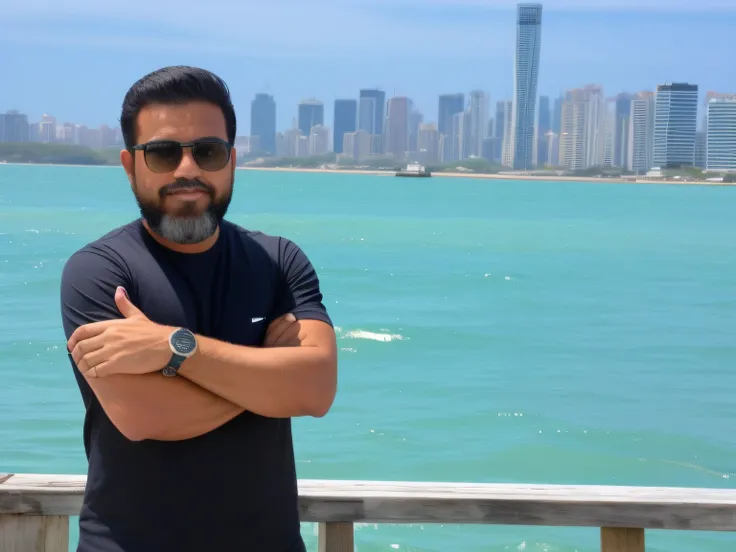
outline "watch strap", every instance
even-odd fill
[[[187,357],[174,353],[171,358],[167,364],[162,370],[162,375],[169,377],[173,377],[177,375],[178,371],[181,366],[183,362]]]

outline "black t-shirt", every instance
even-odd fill
[[[247,411],[215,430],[195,438],[178,441],[130,441],[116,429],[72,359],[74,371],[86,410],[83,433],[84,445],[89,464],[88,477],[80,519],[79,552],[230,552],[290,552],[303,550],[298,515],[296,477],[290,420],[263,417]],[[158,244],[138,220],[113,231],[77,251],[65,264],[61,282],[61,312],[67,340],[79,325],[121,317],[113,298],[117,286],[125,287],[132,302],[154,321],[239,345],[260,346],[270,321],[291,311],[300,319],[316,319],[332,324],[324,306],[317,276],[304,251],[287,239],[250,231],[223,221],[216,245],[202,254],[178,254]]]

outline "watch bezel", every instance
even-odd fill
[[[173,354],[181,357],[188,358],[195,354],[198,347],[198,343],[196,337],[193,332],[185,328],[178,328],[173,331],[169,337],[169,346]],[[176,334],[183,335],[194,344],[190,352],[183,352],[176,347],[175,342]]]

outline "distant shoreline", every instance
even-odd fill
[[[497,180],[515,180],[561,182],[565,181],[576,182],[587,182],[617,184],[660,184],[680,185],[734,186],[736,183],[731,183],[700,181],[652,180],[644,179],[635,179],[562,176],[536,176],[471,173],[433,172],[432,177],[455,178],[467,178]],[[361,169],[325,169],[307,168],[238,166],[238,170],[281,172],[358,174],[385,176],[394,176],[394,171]]]
[[[677,185],[720,186],[725,187],[736,186],[736,183],[696,181],[656,180],[589,177],[557,176],[509,175],[473,173],[433,172],[432,177],[453,178],[467,178],[489,180],[513,180],[551,182],[580,182],[618,184],[638,184]],[[357,174],[393,177],[395,172],[391,170],[361,169],[328,169],[306,168],[238,166],[236,170],[275,172],[320,173],[351,174]],[[122,168],[123,165],[42,163],[6,163],[0,165],[15,166],[75,167],[91,167]]]

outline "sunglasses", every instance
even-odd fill
[[[133,146],[133,150],[143,150],[146,166],[153,172],[158,173],[173,172],[181,163],[183,156],[183,151],[185,147],[191,148],[192,157],[198,166],[205,171],[218,171],[226,167],[230,160],[232,145],[226,141],[216,137],[199,139],[189,142],[179,142],[171,140],[157,140]]]

